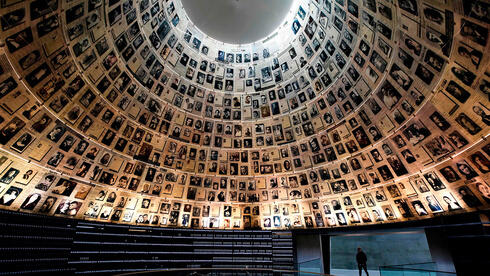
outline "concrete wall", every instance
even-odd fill
[[[296,262],[301,266],[297,268],[303,271],[315,272],[324,273],[323,266],[322,255],[320,235],[295,235],[296,251]],[[312,260],[316,260],[312,262],[308,262]]]
[[[368,258],[368,269],[377,271],[379,266],[387,265],[406,264],[413,263],[432,262],[432,259],[426,237],[424,232],[416,232],[414,233],[392,233],[379,235],[335,236],[331,236],[331,263],[330,265],[332,269],[338,269],[357,270],[357,265],[355,257],[357,252],[357,248],[362,247]]]

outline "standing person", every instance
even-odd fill
[[[367,263],[367,257],[360,247],[357,249],[358,253],[356,255],[356,260],[358,264],[359,272],[359,276],[363,275],[362,274],[362,268],[365,271],[367,276],[369,276],[369,274],[367,270],[367,266],[366,261]]]

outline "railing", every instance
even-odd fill
[[[308,272],[318,273],[322,273],[322,259],[320,258],[315,258],[317,259],[313,259],[306,261],[295,263],[295,268],[300,272],[299,276],[304,275],[312,275],[310,274],[300,274],[305,271]]]
[[[138,271],[126,273],[116,274],[117,275],[125,276],[128,275],[161,275],[184,276],[243,276],[256,276],[260,275],[281,276],[316,276],[320,275],[325,276],[333,276],[333,275],[314,272],[291,270],[272,269],[256,268],[184,268],[180,269],[163,269],[147,271]]]
[[[379,268],[380,276],[450,276],[457,274],[454,272],[438,271],[437,267],[435,262],[428,262],[426,263],[404,264],[398,265],[380,266]]]

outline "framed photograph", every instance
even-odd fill
[[[71,216],[75,216],[79,210],[82,205],[82,202],[77,201],[69,199],[65,199],[60,202],[60,203],[58,207],[55,212],[55,214],[58,214]]]
[[[70,196],[73,191],[77,185],[77,183],[76,182],[65,179],[60,179],[56,185],[51,191],[53,194],[57,194],[66,196]]]
[[[58,0],[47,0],[49,1],[41,0],[35,0],[30,3],[30,16],[31,21],[32,21],[54,11],[58,10]],[[17,2],[19,1],[13,0],[5,0],[4,1],[13,2]]]
[[[379,38],[378,41],[378,48],[383,52],[385,56],[389,57],[391,56],[392,48],[389,44],[384,41],[383,39]]]
[[[41,195],[40,193],[34,193],[30,195],[25,199],[20,208],[26,210],[33,210],[39,202],[40,201],[42,196]]]
[[[490,8],[490,4],[488,4],[488,2],[476,0],[463,0],[463,7],[464,15],[486,23],[490,22],[490,14],[484,12],[480,13],[475,11],[488,11]]]
[[[53,15],[36,24],[37,33],[40,38],[46,35],[59,27],[59,22],[58,15]]]
[[[40,162],[48,152],[51,148],[51,144],[47,142],[43,141],[41,141],[34,147],[35,151],[34,149],[29,156],[29,158],[31,158],[36,161]]]
[[[23,134],[12,144],[11,149],[15,150],[16,152],[21,153],[35,140],[35,136],[27,132]]]
[[[12,115],[16,112],[29,101],[29,99],[23,92],[19,91],[13,93],[11,93],[5,97],[1,105],[4,110],[11,115]]]
[[[388,220],[395,220],[397,217],[391,205],[383,205],[382,208],[385,215]]]
[[[410,178],[410,182],[415,188],[420,193],[426,193],[430,191],[423,178],[422,178],[418,176]]]
[[[432,213],[439,213],[444,211],[443,207],[440,204],[437,200],[433,195],[427,195],[422,198],[424,198],[429,209]]]
[[[52,196],[48,196],[45,200],[41,206],[39,210],[40,213],[49,213],[52,209],[57,201],[57,198]]]
[[[470,157],[471,162],[473,163],[480,172],[485,173],[490,172],[490,161],[479,151],[478,151],[473,154]]]
[[[0,199],[0,205],[9,206],[13,203],[18,196],[19,196],[23,189],[14,186],[10,186],[8,190],[5,193]]]
[[[6,38],[5,42],[8,49],[10,53],[13,53],[22,48],[33,42],[33,37],[31,28],[30,27],[25,29]]]
[[[423,14],[425,19],[430,23],[439,27],[444,28],[445,26],[445,14],[441,11],[428,5],[424,4],[423,7]]]
[[[92,13],[85,18],[86,25],[88,30],[89,30],[98,24],[100,21],[99,11],[97,9],[96,11]]]
[[[449,211],[453,211],[462,209],[462,207],[460,204],[454,197],[451,193],[447,192],[441,195],[442,201],[442,205]]]
[[[292,24],[292,30],[295,35],[296,35],[300,28],[301,28],[301,23],[300,25],[299,20],[295,19]],[[246,59],[245,62],[247,62]]]
[[[13,77],[10,77],[0,83],[0,91],[1,89],[0,95],[0,99],[2,98],[18,87],[18,85],[16,81],[15,81]]]
[[[472,135],[475,135],[479,133],[479,132],[483,129],[470,118],[464,113],[460,113],[455,119],[458,124],[463,127],[466,131]]]
[[[468,86],[471,86],[473,83],[476,77],[476,75],[472,72],[456,63],[455,64],[451,69],[451,71],[455,77],[461,81],[464,84]]]
[[[452,45],[452,39],[449,38],[448,35],[443,34],[427,26],[427,27],[424,28],[425,32],[425,36],[424,36],[427,42],[431,45],[437,48],[440,48],[442,52],[445,56],[449,57],[449,53]]]
[[[430,140],[424,145],[427,149],[433,158],[435,158],[438,160],[455,151],[453,147],[444,137],[439,135],[435,137]]]
[[[374,66],[375,66],[378,71],[383,73],[385,71],[387,64],[386,60],[385,60],[375,51],[374,50],[371,56],[370,61]]]
[[[434,73],[433,73],[421,64],[419,64],[416,69],[415,74],[417,77],[423,81],[428,85],[430,85],[434,77]]]
[[[483,57],[483,55],[481,51],[477,50],[470,46],[460,41],[457,45],[457,49],[455,57],[456,57],[456,61],[464,65],[468,68],[470,68],[474,71],[478,70],[480,64]]]
[[[50,140],[56,143],[57,142],[58,142],[60,138],[61,138],[66,131],[66,128],[62,125],[57,125],[48,133],[46,137]]]
[[[16,182],[24,185],[28,185],[33,178],[37,175],[37,171],[35,171],[31,169],[27,169],[27,170],[19,175],[21,176],[17,178]]]
[[[84,3],[80,3],[80,4],[74,6],[66,10],[65,15],[66,13],[66,18],[65,20],[66,24],[70,24],[72,22],[76,20],[84,15]],[[120,10],[120,5],[119,8]]]
[[[50,61],[54,69],[58,69],[59,68],[66,63],[69,59],[70,54],[69,53],[68,49],[65,48],[53,57]]]
[[[25,9],[24,8],[20,8],[7,13],[1,16],[0,17],[0,22],[2,30],[2,31],[6,31],[14,27],[23,23],[25,19],[26,15]]]
[[[411,204],[414,209],[419,216],[423,216],[428,215],[428,213],[422,202],[419,200],[415,200],[411,201]]]
[[[4,145],[14,136],[25,126],[25,122],[19,118],[15,117],[4,126],[0,132],[0,144]]]
[[[0,179],[0,183],[9,184],[12,182],[19,173],[20,172],[18,169],[11,167],[5,173]]]
[[[478,176],[478,174],[465,160],[461,160],[461,161],[456,162],[456,166],[460,174],[466,178],[466,180],[470,180]]]
[[[84,32],[84,28],[83,24],[76,24],[71,27],[70,26],[67,30],[68,37],[70,41],[71,41],[77,38],[83,34]]]
[[[460,34],[465,38],[466,38],[482,46],[485,46],[487,42],[488,34],[488,29],[472,22],[465,19],[461,19],[461,30]]]
[[[408,127],[402,132],[412,145],[416,145],[420,142],[422,141],[429,136],[430,136],[431,133],[428,128],[424,127],[426,126],[421,123],[423,122],[413,122],[412,124],[408,125]]]
[[[424,177],[434,191],[438,191],[446,188],[446,187],[440,179],[435,173],[436,172],[429,172],[424,174]]]
[[[25,79],[28,84],[32,87],[34,87],[46,78],[51,74],[51,70],[47,63],[43,63],[38,67],[28,74],[26,75]]]

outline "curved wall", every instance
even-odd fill
[[[1,189],[0,206],[6,209],[112,222],[166,226],[237,229],[259,227],[267,229],[323,227],[394,222],[486,209],[490,203],[488,176],[490,170],[489,117],[488,29],[490,17],[489,4],[478,1],[343,1],[295,1],[283,24],[265,40],[245,45],[226,44],[208,37],[190,23],[180,1],[100,1],[23,1],[1,1],[0,98]]]

